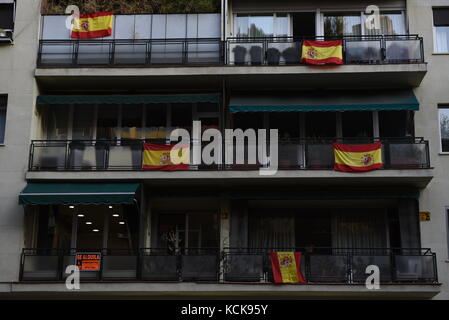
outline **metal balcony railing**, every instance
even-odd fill
[[[225,42],[218,38],[151,39],[112,39],[90,40],[40,40],[37,63],[38,66],[83,67],[81,66],[107,66],[111,67],[130,66],[162,66],[191,65],[276,65],[301,64],[300,60],[303,40],[342,40],[343,46],[343,55],[345,64],[382,64],[405,63],[424,63],[423,39],[416,35],[375,35],[368,36],[319,37],[307,38],[281,37],[246,38],[228,38]]]
[[[142,170],[143,146],[144,140],[33,140],[30,147],[29,166],[29,171],[68,171],[72,170],[91,171],[135,171]],[[332,169],[334,165],[334,155],[332,143],[336,141],[351,144],[364,144],[378,141],[382,142],[382,153],[384,169],[417,169],[430,168],[429,143],[422,138],[406,137],[404,138],[325,138],[280,140],[278,144],[278,169],[285,170]],[[250,144],[245,140],[244,145],[239,146],[229,142],[224,142],[222,148],[223,154],[217,156],[216,164],[208,164],[190,165],[188,170],[194,171],[205,170],[255,170],[269,165],[270,157],[261,162],[257,157],[257,151],[254,155],[255,160],[248,157],[248,151],[253,151],[260,147],[256,144]],[[240,163],[235,155],[242,155]],[[265,148],[269,154],[269,145]],[[191,164],[194,156],[191,154]],[[193,148],[189,149],[193,152]]]
[[[65,271],[68,265],[75,265],[75,255],[83,252],[98,253],[101,259],[98,270],[80,272],[80,279],[100,281],[106,280],[173,281],[199,281],[235,283],[242,282],[273,283],[273,275],[269,253],[275,251],[297,251],[303,253],[300,266],[301,271],[308,283],[333,283],[348,284],[365,283],[367,277],[366,268],[371,265],[378,266],[380,273],[380,283],[438,283],[436,256],[430,249],[386,248],[226,248],[221,251],[217,248],[187,248],[172,250],[165,248],[145,248],[140,250],[98,249],[89,250],[65,249],[23,249],[21,261],[20,281],[63,281],[68,275]]]

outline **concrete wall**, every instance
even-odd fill
[[[449,72],[449,55],[439,55],[433,54],[433,25],[432,6],[449,6],[449,0],[407,0],[410,32],[419,34],[424,37],[425,59],[428,64],[428,72],[419,88],[415,88],[415,93],[421,104],[421,110],[415,114],[416,136],[424,136],[430,143],[431,163],[434,167],[434,178],[427,188],[422,191],[420,202],[420,211],[431,211],[431,221],[420,222],[422,246],[430,248],[436,252],[438,261],[439,281],[443,283],[442,292],[435,298],[440,299],[449,299],[449,270],[447,234],[448,230],[445,207],[449,207],[449,155],[440,154],[440,141],[437,105],[441,103],[449,103],[449,92],[448,88]]]
[[[35,65],[38,42],[40,7],[40,0],[18,0],[13,45],[0,45],[0,94],[8,94],[5,142],[4,146],[0,146],[0,282],[18,281],[20,253],[23,246],[24,232],[24,209],[18,205],[18,194],[25,185],[25,173],[27,169],[29,145],[33,111],[37,88],[33,77]]]

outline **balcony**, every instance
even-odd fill
[[[144,140],[137,139],[128,141],[108,140],[33,140],[30,147],[29,171],[142,171],[143,144]],[[333,170],[334,156],[332,144],[337,138],[321,138],[319,139],[291,139],[287,141],[283,140],[279,141],[278,152],[278,166],[280,170]],[[345,143],[363,144],[378,141],[382,142],[382,148],[384,169],[430,169],[429,143],[423,138],[361,138],[344,138]],[[251,162],[247,157],[239,164],[235,158],[231,163],[225,160],[226,151],[220,163],[209,165],[205,164],[191,165],[188,171],[201,171],[206,170],[210,171],[237,170],[257,170],[264,166],[257,161]],[[258,147],[246,142],[241,150],[230,142],[222,148],[233,153],[234,157],[239,152],[243,151],[247,155],[249,149]]]
[[[380,269],[380,284],[434,284],[438,282],[436,255],[430,249],[388,248],[344,248],[284,248],[280,249],[266,248],[226,248],[221,251],[217,248],[187,248],[170,250],[166,248],[147,248],[137,251],[110,249],[83,250],[69,249],[23,249],[21,262],[20,281],[63,281],[67,276],[65,272],[67,266],[75,264],[76,253],[93,252],[100,254],[99,270],[81,271],[81,280],[102,281],[118,280],[123,281],[151,281],[155,282],[174,281],[186,282],[195,281],[205,281],[213,283],[273,283],[271,263],[268,253],[274,251],[303,251],[300,268],[308,284],[364,284],[367,276],[365,272],[368,265],[376,265]]]
[[[345,89],[349,87],[366,88],[407,88],[419,86],[427,71],[423,51],[423,39],[415,35],[405,36],[376,36],[342,37],[343,47],[344,65],[311,66],[300,63],[301,47],[302,39],[288,38],[230,38],[223,42],[219,38],[189,39],[172,39],[124,40],[114,39],[92,40],[40,40],[39,50],[35,75],[43,89],[75,89],[84,90],[89,88],[103,86],[108,89],[146,89],[150,86],[155,89],[166,89],[174,86],[210,89],[215,89],[221,85],[223,75],[228,77],[227,85],[229,89],[299,89],[323,87]],[[135,68],[141,66],[148,68]]]

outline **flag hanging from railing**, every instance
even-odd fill
[[[300,270],[301,256],[303,255],[299,252],[271,252],[270,257],[272,266],[274,282],[277,283],[299,283],[304,284],[306,282]]]
[[[302,47],[302,53],[301,62],[307,64],[319,65],[328,64],[343,64],[343,49],[342,40],[326,41],[316,41],[304,40]]]
[[[334,169],[338,171],[349,172],[364,172],[382,168],[383,167],[382,156],[382,142],[377,142],[372,144],[358,145],[350,145],[335,143],[333,143],[334,153],[335,158]]]
[[[82,14],[79,15],[79,19],[75,19],[75,20],[72,26],[71,34],[71,38],[87,39],[94,38],[106,37],[112,35],[112,31],[114,12],[98,12],[100,13]]]
[[[167,170],[171,171],[178,170],[188,170],[190,161],[190,153],[188,145],[161,145],[146,143],[144,143],[143,160],[142,168],[146,170]]]

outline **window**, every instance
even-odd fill
[[[0,3],[0,42],[7,41],[11,42],[13,37],[12,38],[14,27],[15,4],[15,0],[1,0]]]
[[[7,101],[7,97],[5,94],[4,96],[0,96],[0,144],[3,144],[4,142],[5,133],[6,119],[6,111]]]
[[[434,45],[436,53],[449,53],[449,8],[433,8],[434,30]]]
[[[362,30],[361,27],[361,14],[324,14],[324,32],[325,36],[342,36],[353,35],[351,36],[361,35]]]
[[[405,22],[404,15],[400,12],[382,12],[380,15],[380,29],[370,29],[366,30],[366,35],[377,35],[381,34],[386,35],[402,35],[406,34]]]
[[[267,14],[263,15],[259,14],[260,15],[237,15],[235,22],[236,28],[235,33],[237,37],[261,37],[284,36],[289,36],[289,18],[287,14]]]
[[[337,122],[336,117],[336,113],[332,112],[309,112],[305,114],[306,119],[305,123],[306,131],[306,138],[319,138],[336,137],[337,133],[336,124]]]
[[[449,106],[445,106],[443,107],[439,107],[439,117],[440,125],[441,145],[441,151],[444,152],[449,152]]]

